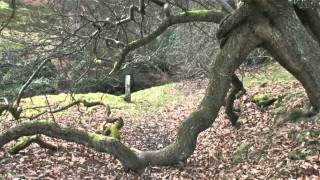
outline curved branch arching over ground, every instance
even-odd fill
[[[166,18],[163,23],[161,23],[157,29],[147,36],[135,41],[133,41],[120,50],[118,57],[118,59],[110,73],[111,74],[119,70],[125,61],[126,57],[130,52],[139,48],[149,43],[155,39],[159,36],[170,27],[174,25],[182,23],[197,22],[212,22],[217,24],[221,22],[226,16],[226,14],[222,12],[218,12],[214,10],[196,10],[192,11],[185,12],[177,15],[171,15]],[[231,92],[226,99],[226,111],[229,118],[232,124],[235,125],[238,117],[234,111],[233,105],[236,98],[235,96],[239,91],[245,92],[244,88],[241,82],[235,74],[234,74],[231,82],[232,86]],[[247,7],[249,6],[243,6],[241,11],[236,11],[234,16],[239,18],[234,19],[237,21],[240,19],[243,20],[243,18],[248,16],[248,14],[242,12],[248,12]],[[228,38],[224,36],[223,40],[225,41]],[[231,27],[229,27],[228,31],[231,31]],[[228,23],[234,25],[235,22],[231,23]],[[233,10],[230,9],[230,14]],[[241,24],[238,21],[237,24]]]
[[[125,168],[130,170],[139,171],[143,169],[148,165],[170,165],[175,164],[188,158],[194,151],[199,133],[209,128],[214,121],[220,108],[224,102],[224,98],[228,90],[232,75],[248,54],[262,42],[255,36],[250,29],[249,24],[245,24],[233,32],[223,48],[217,56],[212,66],[212,76],[206,95],[197,110],[190,115],[182,124],[178,131],[177,139],[170,145],[162,149],[155,151],[142,151],[132,150],[123,144],[118,140],[114,138],[70,128],[64,127],[50,121],[35,121],[24,123],[8,130],[0,136],[0,147],[9,142],[17,139],[23,136],[29,136],[37,134],[42,134],[50,137],[57,138],[85,145],[101,152],[105,152],[119,159]]]
[[[241,12],[241,7],[225,21],[231,22],[219,36],[225,38],[223,45],[212,65],[211,72],[210,82],[205,95],[197,110],[192,113],[181,125],[178,131],[177,138],[173,143],[162,149],[154,151],[142,151],[131,149],[115,138],[105,136],[59,125],[57,123],[49,121],[33,121],[21,124],[8,130],[0,135],[0,147],[11,141],[23,136],[29,136],[39,134],[74,142],[90,147],[100,152],[105,152],[119,159],[125,169],[136,171],[140,171],[149,165],[170,165],[175,164],[188,158],[195,150],[198,135],[212,125],[223,103],[235,71],[251,51],[260,46],[267,48],[275,57],[277,61],[294,75],[302,83],[306,90],[312,104],[316,109],[320,109],[320,81],[317,80],[320,75],[320,48],[318,43],[314,40],[304,27],[297,17],[293,8],[289,2],[285,0],[247,0],[249,12],[243,12],[242,19],[233,19],[237,11]],[[148,41],[148,39],[133,42],[131,46],[136,47],[143,45],[144,41]],[[168,21],[164,26],[164,31],[172,22]],[[202,14],[196,15],[202,17]],[[188,16],[187,12],[184,16]]]
[[[212,10],[197,10],[193,11],[190,11],[182,13],[177,15],[173,15],[168,17],[159,25],[157,29],[150,34],[138,40],[132,42],[128,44],[122,49],[120,51],[117,62],[114,65],[114,67],[110,73],[110,74],[120,69],[120,68],[124,62],[126,57],[130,52],[143,46],[149,43],[160,35],[165,31],[171,26],[177,24],[193,22],[208,22],[219,23],[223,18],[227,14],[220,12],[219,12]]]

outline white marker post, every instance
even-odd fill
[[[131,94],[130,90],[131,86],[131,77],[130,75],[126,75],[125,78],[125,93],[124,100],[127,102],[131,102]]]

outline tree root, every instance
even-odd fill
[[[220,47],[221,49],[224,46],[228,38],[229,33],[233,31],[232,30],[238,26],[247,18],[249,14],[248,15],[249,9],[248,11],[249,6],[245,5],[241,6],[238,10],[233,13],[235,14],[229,14],[222,19],[220,23],[220,26],[216,35],[219,41]],[[228,117],[231,122],[232,125],[235,126],[239,116],[238,115],[234,110],[234,102],[235,100],[246,92],[244,87],[242,83],[235,74],[232,77],[232,86],[225,100],[225,110]]]
[[[39,134],[42,134],[47,136],[81,144],[94,149],[99,152],[104,152],[116,157],[121,161],[125,168],[136,169],[142,169],[144,166],[137,156],[136,152],[133,151],[116,139],[111,137],[107,137],[102,135],[68,127],[62,126],[52,121],[29,121],[31,122],[22,123],[15,127],[11,128],[0,135],[0,147],[3,147],[3,145],[24,136],[31,136]]]
[[[122,139],[121,138],[120,135],[120,131],[123,126],[124,126],[124,122],[122,118],[121,117],[117,118],[107,118],[105,122],[102,126],[101,130],[97,132],[106,136],[110,136],[118,140]],[[112,124],[109,128],[108,124],[109,124],[112,123]]]
[[[26,136],[19,138],[19,142],[14,145],[9,151],[10,154],[13,155],[17,154],[22,150],[28,147],[33,143],[35,143],[39,145],[42,148],[48,149],[52,151],[57,151],[58,149],[58,147],[54,145],[49,143],[42,139],[40,135],[35,135],[37,136]]]
[[[244,87],[242,82],[238,79],[238,77],[234,74],[231,81],[232,82],[232,86],[226,98],[225,103],[225,110],[228,117],[230,121],[233,126],[236,126],[236,123],[239,117],[237,113],[235,112],[234,107],[234,101],[245,93],[246,91]]]

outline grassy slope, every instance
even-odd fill
[[[30,6],[18,4],[15,14],[14,18],[9,23],[7,28],[1,33],[6,36],[10,36],[10,33],[14,33],[18,36],[27,40],[29,40],[28,37],[30,37],[30,33],[28,33],[30,24],[37,23],[38,25],[43,24],[41,25],[46,25],[47,23],[46,18],[50,17],[51,11],[47,7],[41,6]],[[12,11],[12,10],[7,2],[3,1],[0,0],[0,15],[1,19],[0,22],[7,21],[11,15]],[[22,47],[23,47],[23,45],[10,40],[11,39],[5,38],[0,38],[0,50],[3,49],[18,49]],[[36,39],[37,38],[37,34],[33,32],[31,33],[33,34],[32,38]],[[29,35],[26,37],[25,33]]]
[[[158,108],[164,106],[173,101],[182,101],[184,97],[184,92],[179,90],[175,88],[176,84],[172,83],[166,85],[154,87],[132,93],[132,103],[128,103],[124,101],[122,96],[117,96],[109,94],[100,93],[74,94],[75,99],[84,99],[90,101],[102,101],[107,104],[108,104],[114,109],[130,109],[137,110],[146,109],[153,108],[151,109]],[[272,82],[278,85],[289,84],[289,85],[297,83],[294,77],[293,77],[286,71],[282,68],[274,64],[269,64],[260,68],[263,69],[264,73],[254,73],[246,74],[243,79],[243,83],[247,89],[252,89],[254,90],[259,89],[261,90],[261,86],[267,86],[268,82]],[[34,106],[42,106],[46,105],[46,100],[44,96],[35,96],[31,98],[27,98],[23,100],[25,107]],[[58,95],[48,95],[47,97],[50,101],[50,103],[56,104],[62,101],[64,104],[69,103],[71,99],[70,95],[62,93]],[[276,91],[272,92],[267,87],[264,91],[260,91],[260,93],[277,93]]]
[[[144,114],[151,111],[155,111],[161,107],[165,106],[166,104],[174,102],[178,102],[182,100],[184,96],[183,92],[179,92],[175,87],[175,84],[169,84],[161,86],[155,87],[144,90],[139,91],[132,93],[132,103],[125,102],[122,96],[117,96],[109,94],[98,93],[76,94],[73,97],[76,99],[83,99],[91,102],[96,101],[101,101],[106,104],[110,105],[111,109],[123,110],[127,112],[132,116],[136,117],[140,117]],[[25,108],[41,106],[46,106],[46,96],[33,96],[35,97],[23,99],[22,105]],[[65,105],[71,102],[72,99],[70,95],[64,94],[57,95],[48,95],[47,98],[51,105],[65,104]],[[28,110],[25,115],[32,115],[38,112],[34,110]],[[87,110],[90,111],[96,108],[91,108]],[[68,110],[67,112],[63,112],[68,115]]]
[[[290,73],[285,70],[280,66],[273,63],[269,64],[263,65],[257,69],[257,67],[255,67],[251,68],[255,72],[250,72],[250,67],[249,69],[248,67],[249,72],[246,73],[243,79],[244,85],[248,88],[249,88],[261,85],[271,81],[275,83],[294,83],[296,80]],[[260,72],[262,71],[263,73]]]

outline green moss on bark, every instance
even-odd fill
[[[195,10],[191,11],[185,12],[180,13],[180,16],[193,16],[206,15],[211,11],[208,10]]]
[[[25,136],[20,138],[19,138],[18,142],[9,150],[9,152],[12,156],[13,155],[20,153],[18,152],[31,144],[32,138],[31,136]]]
[[[97,142],[106,140],[106,137],[102,135],[94,133],[88,133],[90,137],[93,142]]]
[[[278,98],[275,98],[269,95],[257,95],[253,97],[252,100],[255,103],[259,106],[263,108],[267,107],[273,104],[277,99]]]
[[[119,122],[116,122],[112,124],[110,128],[111,134],[112,137],[118,140],[119,140],[121,139],[120,134],[120,130],[122,126],[121,125]]]

